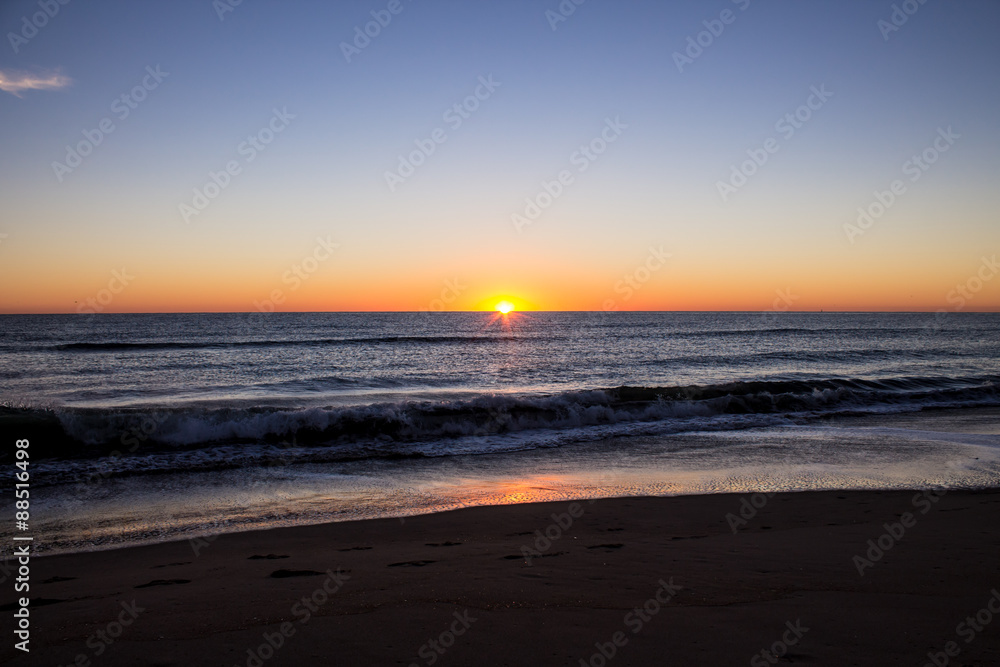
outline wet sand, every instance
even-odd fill
[[[827,492],[639,498],[482,507],[408,518],[349,522],[223,535],[213,540],[184,541],[108,551],[34,558],[31,564],[31,653],[16,651],[9,630],[0,657],[16,665],[518,665],[805,664],[828,665],[917,665],[933,664],[968,665],[1000,665],[1000,491],[928,493],[912,492]],[[13,606],[12,578],[7,577],[1,599],[9,628]]]

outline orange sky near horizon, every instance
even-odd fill
[[[601,266],[587,272],[566,267],[510,269],[489,265],[478,270],[457,264],[452,272],[417,266],[404,268],[405,280],[333,261],[309,273],[288,268],[269,270],[256,265],[225,271],[202,267],[180,272],[165,263],[137,268],[124,264],[105,271],[67,265],[34,274],[32,281],[0,295],[0,313],[145,312],[247,312],[276,310],[280,312],[449,311],[492,310],[500,300],[510,300],[518,310],[561,311],[773,311],[1000,311],[1000,280],[983,280],[976,274],[989,275],[982,258],[974,257],[927,271],[918,266],[887,262],[879,266],[817,263],[813,266],[754,267],[752,262],[734,263],[723,269],[673,258],[656,271],[650,271],[642,261],[619,269]],[[0,273],[30,271],[29,262],[12,262],[0,269]]]
[[[552,211],[521,235],[475,201],[441,208],[437,219],[411,212],[403,200],[392,204],[401,222],[387,236],[388,213],[366,215],[360,206],[350,214],[366,223],[348,224],[324,213],[303,213],[295,223],[275,224],[277,213],[262,206],[212,210],[214,217],[188,227],[177,221],[168,208],[156,211],[138,195],[116,200],[111,192],[85,194],[83,207],[68,199],[41,200],[7,209],[18,223],[0,243],[0,313],[120,312],[251,312],[262,309],[301,312],[348,311],[490,310],[502,297],[513,301],[519,310],[758,311],[787,308],[792,311],[1000,311],[1000,280],[992,260],[1000,243],[1000,232],[983,203],[943,207],[935,201],[954,196],[928,188],[851,244],[842,229],[850,217],[830,193],[784,197],[779,187],[733,208],[678,202],[672,215],[631,209],[628,223],[617,223],[613,205],[576,204]],[[951,214],[965,220],[966,234],[940,223]],[[114,272],[124,270],[128,284],[114,293]]]

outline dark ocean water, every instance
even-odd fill
[[[304,485],[363,470],[367,485],[393,484],[418,470],[430,475],[476,456],[493,467],[517,469],[531,452],[546,450],[549,463],[581,457],[596,467],[608,452],[640,458],[652,439],[677,449],[676,461],[708,447],[716,454],[698,464],[706,470],[721,470],[746,463],[747,443],[780,440],[790,427],[828,443],[813,459],[834,461],[873,433],[824,434],[832,421],[894,419],[939,408],[985,409],[1000,406],[1000,316],[988,314],[850,314],[516,313],[507,318],[491,313],[417,314],[280,314],[0,316],[0,423],[7,437],[31,437],[35,486],[50,489],[52,526],[61,525],[67,542],[85,542],[66,524],[69,499],[95,494],[86,512],[103,505],[103,521],[141,494],[145,479],[172,488],[198,474],[198,484],[214,486],[216,498],[263,471],[296,478],[286,496],[298,498]],[[298,516],[292,502],[274,505],[273,487],[239,501],[252,520],[262,502],[278,515]],[[405,506],[384,497],[373,514]],[[982,435],[970,445],[993,447],[996,438]],[[912,451],[912,438],[898,438],[902,450]]]

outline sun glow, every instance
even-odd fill
[[[508,314],[515,310],[514,305],[508,301],[502,301],[497,303],[495,307],[496,311],[504,315]]]

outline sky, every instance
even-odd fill
[[[115,1],[5,0],[0,7],[0,313],[477,310],[507,299],[521,310],[788,310],[999,311],[1000,177],[1000,4],[985,0],[765,2],[761,0],[663,2],[591,0],[384,0],[345,2],[254,0]]]

